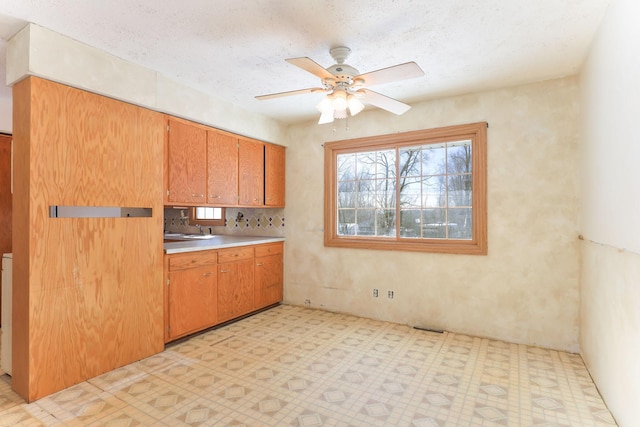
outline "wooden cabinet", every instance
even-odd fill
[[[217,309],[217,266],[216,261],[217,255],[215,251],[203,251],[183,254],[170,255],[168,259],[168,276],[167,280],[168,294],[168,304],[164,304],[168,310],[166,336],[169,341],[178,338],[214,325],[218,322]]]
[[[168,188],[166,202],[173,203],[206,204],[207,170],[207,133],[204,127],[173,119],[169,119],[168,126],[167,159]]]
[[[285,147],[269,144],[265,144],[265,192],[264,205],[270,207],[285,207]]]
[[[221,206],[234,206],[238,204],[238,138],[225,133],[214,131],[207,131],[207,203],[212,205]]]
[[[285,207],[285,147],[243,137],[178,118],[169,118],[165,165],[166,205],[183,204],[189,206],[202,206]]]
[[[282,301],[283,292],[283,242],[248,246],[165,255],[165,279],[167,286],[165,296],[165,343],[187,335],[242,316]]]
[[[255,277],[254,300],[255,309],[259,309],[281,301],[283,297],[283,243],[275,243],[256,246],[255,251]]]
[[[246,139],[239,139],[239,159],[238,163],[239,171],[238,179],[239,195],[239,205],[244,206],[260,206],[264,205],[264,144],[260,142]]]
[[[224,249],[218,252],[219,256],[218,275],[218,319],[220,323],[246,314],[254,310],[254,247],[241,247],[239,248]]]

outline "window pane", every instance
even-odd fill
[[[458,208],[454,209],[449,209],[448,215],[450,226],[450,234],[449,238],[456,239],[465,239],[467,240],[472,239],[472,209],[468,208]]]
[[[387,150],[385,151],[381,151],[376,153],[376,166],[375,179],[384,179],[395,178],[396,162],[396,155],[395,150]]]
[[[356,204],[357,208],[376,208],[376,197],[375,180],[364,180],[357,182],[358,190]]]
[[[337,231],[338,235],[355,235],[355,210],[349,209],[338,209],[338,216]]]
[[[422,230],[424,238],[446,238],[446,209],[429,209],[423,211],[423,223]]]
[[[403,209],[400,213],[401,217],[400,230],[400,236],[410,238],[417,238],[421,237],[421,209]]]
[[[454,176],[449,176],[448,201],[449,206],[453,207],[460,206],[466,206],[470,207],[472,203],[472,188],[471,175],[452,175]]]
[[[206,207],[196,207],[195,212],[196,210],[196,219],[205,220],[218,220],[222,218],[222,208]]]
[[[354,208],[357,194],[355,190],[356,184],[354,181],[349,181],[345,182],[338,182],[338,208]]]
[[[430,177],[423,181],[423,207],[442,207],[446,206],[446,189],[443,182],[443,177],[437,176],[439,177]]]
[[[369,179],[374,178],[376,171],[376,152],[367,152],[365,153],[358,153],[356,156],[356,179]]]
[[[412,176],[420,176],[422,172],[421,171],[421,165],[422,151],[421,147],[411,147],[407,148],[403,148],[399,150],[400,156],[400,160],[399,169],[401,177]]]
[[[355,171],[355,154],[342,154],[337,156],[337,177],[338,181],[343,181],[352,180],[356,178]]]
[[[396,193],[395,186],[395,179],[386,179],[384,180],[378,180],[376,183],[376,199],[377,203],[376,207],[384,209],[395,208]]]
[[[436,175],[445,173],[445,156],[446,150],[444,144],[435,144],[431,145],[425,146],[423,150],[422,161],[422,175]]]
[[[412,207],[420,207],[422,203],[422,178],[407,178],[403,179],[403,183],[400,191],[400,205],[402,209],[406,209]]]
[[[448,148],[447,152],[448,156],[447,163],[447,174],[471,173],[472,162],[471,161],[471,141],[459,141],[457,142],[448,143]]]
[[[375,234],[375,222],[374,217],[375,217],[373,209],[368,209],[366,210],[362,209],[357,211],[357,234],[366,236]]]
[[[376,226],[376,236],[395,236],[395,209],[386,209],[377,211]]]

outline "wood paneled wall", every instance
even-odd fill
[[[29,77],[13,87],[14,111],[14,305],[13,388],[29,402],[115,368],[159,352],[163,350],[162,224],[163,220],[163,149],[166,117],[162,114],[35,77]],[[152,218],[49,218],[48,209],[52,205],[152,207]]]

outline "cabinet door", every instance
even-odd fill
[[[202,204],[206,202],[206,150],[207,146],[205,129],[179,121],[169,119],[168,155],[168,202]]]
[[[282,254],[268,256],[255,258],[255,291],[254,295],[255,309],[259,309],[281,301],[283,296],[283,258]]]
[[[223,322],[250,312],[254,309],[254,259],[247,259],[241,261],[218,264],[218,321]]]
[[[207,131],[207,203],[219,206],[234,206],[238,204],[238,139],[233,136],[213,131]]]
[[[169,277],[170,281],[169,290],[169,316],[170,338],[174,338],[212,326],[217,322],[217,273],[215,265],[170,272]]]
[[[265,205],[275,207],[285,207],[285,148],[283,147],[271,144],[265,144]]]
[[[257,141],[243,139],[239,139],[239,204],[243,206],[262,206],[264,203],[264,144]]]

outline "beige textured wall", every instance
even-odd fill
[[[0,97],[0,132],[8,133],[12,133],[12,100],[9,98]]]
[[[302,305],[309,299],[311,306],[407,324],[447,330],[572,351],[578,351],[579,264],[578,247],[578,129],[577,80],[571,78],[417,104],[400,118],[379,110],[367,111],[350,120],[348,131],[344,121],[337,121],[335,131],[328,125],[309,124],[291,127],[287,163],[287,204],[285,302]],[[458,124],[478,121],[488,121],[488,220],[489,256],[471,256],[329,248],[323,247],[323,142],[327,141]],[[372,288],[378,288],[382,295],[376,299],[372,297]],[[395,299],[387,299],[387,290],[394,290]]]
[[[637,164],[640,157],[640,138],[637,131],[638,118],[640,114],[640,80],[640,64],[637,53],[640,49],[640,28],[637,24],[637,18],[640,14],[640,3],[635,0],[617,0],[611,4],[580,77],[583,133],[581,180],[582,187],[581,232],[586,239],[583,243],[580,340],[582,355],[606,403],[621,427],[640,426],[640,301],[640,169]]]
[[[98,49],[34,24],[28,24],[7,43],[7,83],[11,85],[28,75],[34,75],[154,110],[189,119],[221,129],[271,142],[279,142],[285,139],[283,133],[284,127],[273,119],[243,110],[226,101],[199,92],[178,82],[169,79],[157,72],[123,60]]]

